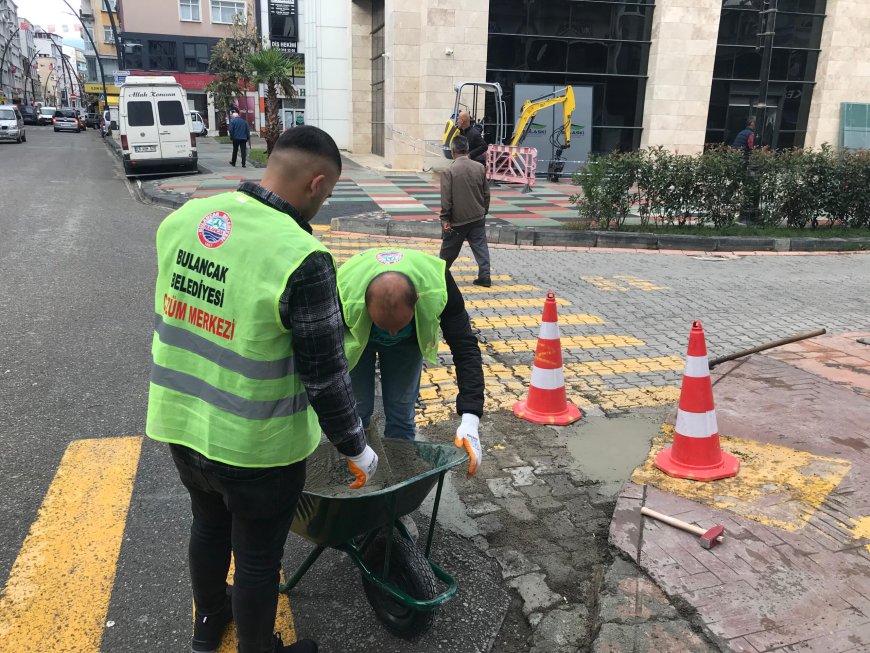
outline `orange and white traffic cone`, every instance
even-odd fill
[[[676,422],[673,445],[660,452],[655,459],[655,464],[660,470],[673,477],[701,481],[710,481],[735,476],[739,469],[739,459],[721,451],[704,334],[701,322],[696,319],[692,324]]]
[[[576,406],[567,402],[557,313],[557,305],[554,292],[549,290],[545,303],[527,399],[515,403],[513,407],[514,414],[518,417],[537,424],[568,425],[580,419],[583,415]]]

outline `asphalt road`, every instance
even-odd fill
[[[155,271],[154,233],[168,209],[140,204],[129,192],[118,162],[93,129],[81,134],[55,133],[49,128],[28,127],[28,143],[0,145],[0,196],[4,205],[0,215],[0,372],[0,581],[9,595],[9,576],[69,443],[83,439],[141,435],[144,430],[153,319],[152,298]],[[163,446],[144,439],[116,566],[109,563],[97,573],[112,588],[100,644],[50,649],[69,651],[185,651],[190,634],[191,606],[185,547],[189,518],[188,501]],[[323,651],[486,651],[500,625],[508,600],[493,562],[464,541],[442,532],[436,559],[459,579],[460,593],[440,614],[432,635],[410,646],[388,635],[376,622],[362,592],[359,576],[348,561],[329,553],[309,573],[290,602],[300,634],[320,639]],[[76,559],[39,560],[46,571],[16,591],[40,594],[78,569]],[[300,559],[308,545],[291,535],[285,566],[290,570]],[[73,543],[80,534],[73,529],[66,535]],[[106,523],[124,517],[108,513]],[[6,626],[0,613],[0,632]],[[64,620],[63,612],[50,618]]]

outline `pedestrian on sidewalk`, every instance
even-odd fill
[[[441,199],[442,243],[439,257],[446,261],[449,270],[467,239],[479,268],[478,277],[472,283],[485,287],[491,287],[490,258],[485,227],[485,219],[490,203],[490,194],[484,166],[468,157],[468,140],[462,136],[456,136],[452,142],[453,163],[440,175]]]
[[[378,462],[357,415],[344,349],[344,328],[332,255],[312,234],[310,223],[339,179],[342,164],[338,148],[328,133],[309,125],[283,133],[276,142],[261,183],[245,182],[237,191],[190,201],[163,221],[157,232],[158,274],[155,299],[156,323],[146,429],[148,437],[168,444],[177,471],[190,496],[193,517],[188,554],[195,609],[192,651],[214,652],[219,647],[226,624],[235,619],[239,653],[317,653],[317,645],[308,638],[286,647],[274,633],[280,568],[285,543],[306,478],[306,460],[320,444],[321,430],[347,460],[356,480],[350,487],[359,489],[374,475]],[[234,585],[226,586],[232,552],[235,560]]]
[[[449,346],[456,371],[458,390],[455,409],[462,418],[455,435],[455,446],[466,448],[470,456],[469,475],[476,473],[481,457],[478,429],[484,401],[484,382],[480,349],[472,329],[461,292],[443,260],[415,250],[367,250],[350,258],[338,269],[338,285],[347,332],[345,346],[358,411],[365,427],[369,427],[374,408],[376,358],[379,362],[385,420],[384,437],[411,440],[416,438],[415,407],[419,392],[423,358],[430,364],[436,364],[440,333]]]
[[[238,112],[232,111],[228,130],[232,143],[233,150],[230,165],[236,167],[237,154],[241,149],[241,164],[244,169],[246,167],[247,149],[250,139],[250,131],[249,126],[246,120],[240,116]]]

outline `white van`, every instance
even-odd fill
[[[172,76],[128,76],[120,90],[119,109],[119,129],[125,173],[129,176],[140,176],[146,174],[162,174],[176,171],[197,172],[197,157],[196,138],[193,134],[186,93]]]

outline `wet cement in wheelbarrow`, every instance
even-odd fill
[[[363,488],[356,490],[349,489],[349,485],[355,480],[348,468],[347,459],[331,446],[320,446],[307,460],[307,477],[305,491],[335,497],[347,497],[376,492],[403,482],[431,470],[431,465],[418,455],[416,447],[410,446],[391,446],[389,457],[379,436],[370,432],[367,436],[369,443],[378,455],[379,459],[378,467],[374,476]]]

